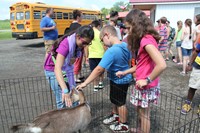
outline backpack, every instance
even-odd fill
[[[169,38],[169,40],[173,40],[175,36],[176,33],[175,28],[169,27],[171,28]]]

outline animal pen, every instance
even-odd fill
[[[56,108],[55,99],[53,92],[52,92],[46,77],[32,77],[30,78],[25,78],[2,80],[0,82],[0,133],[9,133],[12,125],[31,122],[34,118],[42,113]],[[184,101],[182,97],[165,91],[161,91],[160,99],[158,105],[151,104],[151,111],[150,115],[151,125],[151,133],[196,133],[200,132],[200,128],[199,119],[193,110],[187,115],[181,115],[180,110]],[[102,121],[106,116],[110,114],[111,110],[111,104],[109,98],[109,82],[108,78],[105,78],[104,83],[104,89],[94,92],[92,84],[87,87],[83,91],[89,104],[91,108],[92,120],[90,124],[87,128],[85,132],[88,133],[107,133],[112,132],[108,125],[104,125]],[[137,110],[130,102],[131,87],[134,85],[130,85],[127,97],[128,119],[129,127],[133,128],[137,127],[138,123],[138,117]]]

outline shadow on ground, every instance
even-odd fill
[[[27,47],[32,48],[37,48],[44,47],[44,43],[42,42],[38,43],[36,43],[27,45],[23,45],[22,47],[26,47],[27,49]]]

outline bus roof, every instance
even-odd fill
[[[44,3],[38,2],[34,3],[24,2],[18,2],[14,4],[10,7],[24,4],[26,4],[32,7],[43,7],[47,8],[50,7],[48,8],[62,9],[74,10],[77,9],[83,11],[90,11],[100,13],[100,11],[98,10],[94,10],[82,8],[69,7],[65,6],[67,7],[63,6],[61,6],[49,5]]]

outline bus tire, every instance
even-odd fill
[[[70,33],[69,32],[69,28],[66,28],[64,34]]]

